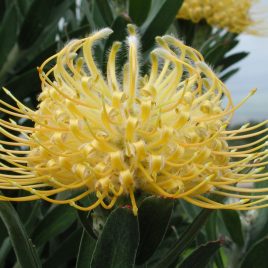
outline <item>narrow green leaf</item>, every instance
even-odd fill
[[[195,268],[206,268],[208,263],[214,255],[219,249],[222,246],[223,242],[222,240],[219,240],[215,241],[211,241],[206,244],[199,247],[179,265],[179,268],[190,268],[188,267]]]
[[[203,54],[207,63],[208,63],[215,67],[219,65],[223,59],[225,54],[231,50],[236,46],[237,46],[239,42],[240,41],[235,38],[237,38],[236,35],[231,35],[230,37],[227,35],[222,37],[218,40],[216,40],[216,44],[209,48],[209,49],[206,53],[204,50]]]
[[[54,250],[53,249],[52,255],[48,257],[42,266],[43,268],[60,267],[65,264],[70,260],[75,258],[77,254],[79,245],[79,239],[81,236],[82,232],[81,228],[72,232],[65,240],[60,242],[58,247]]]
[[[140,26],[146,19],[150,9],[151,5],[151,0],[130,0],[129,3],[129,7],[128,12],[131,19],[136,25]]]
[[[112,9],[108,0],[96,0],[95,2],[98,7],[99,10],[101,15],[102,15],[103,19],[107,25],[107,26],[111,26],[114,20],[113,13]]]
[[[209,37],[202,47],[202,51],[203,55],[207,55],[212,48],[218,47],[225,47],[225,50],[226,52],[234,48],[238,43],[237,44],[238,39],[238,35],[237,34],[228,32],[224,33],[224,30],[222,29],[217,30],[217,31],[210,35],[210,39]]]
[[[221,59],[220,65],[222,66],[221,70],[224,70],[228,68],[234,64],[235,64],[243,59],[249,55],[249,53],[247,52],[238,52],[240,53],[236,53],[231,55],[227,57],[222,60]]]
[[[191,221],[200,213],[201,209],[201,208],[187,202],[183,200],[180,200],[180,204],[182,207],[182,208],[185,212],[185,213],[190,220]]]
[[[93,229],[93,221],[92,217],[91,212],[86,212],[78,210],[77,212],[80,222],[85,230],[88,234],[89,235],[95,240],[97,239],[97,235],[95,233]]]
[[[2,240],[1,239],[0,241],[2,241],[2,243],[0,249],[0,268],[5,268],[4,265],[5,267],[5,262],[8,255],[12,248],[12,245],[9,237],[6,238]]]
[[[5,13],[6,9],[6,5],[5,1],[0,1],[0,23],[1,23]]]
[[[217,239],[218,237],[219,229],[218,231],[219,227],[220,224],[218,220],[219,216],[219,211],[215,211],[210,217],[205,227],[206,233],[207,234],[206,237],[208,240],[213,241]],[[215,253],[214,258],[213,258],[217,266],[217,268],[224,268],[224,264],[222,256],[220,251],[219,251]]]
[[[259,240],[268,235],[268,208],[263,208],[265,209],[258,210],[258,212],[257,216],[252,224],[252,226],[250,230],[250,243],[248,244],[253,244],[254,242]]]
[[[135,262],[135,258],[139,241],[139,236],[138,221],[137,217],[133,215],[132,211],[126,208],[118,208],[112,212],[108,218],[101,235],[97,242],[94,252],[92,261],[91,268],[117,268],[121,267],[128,268],[133,267]]]
[[[149,197],[144,200],[139,208],[138,218],[139,218],[140,241],[137,253],[136,264],[142,264],[148,260],[153,254],[163,239],[167,230],[169,223],[174,204],[174,200],[154,197]]]
[[[59,44],[57,42],[53,41],[53,42],[49,44],[43,49],[39,51],[32,51],[34,52],[27,56],[27,62],[26,60],[22,63],[20,64],[20,68],[16,70],[19,74],[20,75],[21,75],[26,72],[30,69],[36,68],[38,66],[49,57],[57,52],[57,49]],[[83,37],[91,31],[91,27],[87,24],[73,31],[69,32],[67,37],[66,35],[61,37],[61,42],[64,43],[68,42],[69,40],[73,38],[77,38],[83,36]]]
[[[211,39],[212,31],[212,27],[204,21],[200,21],[199,23],[195,23],[189,20],[181,19],[177,19],[174,24],[176,28],[179,38],[183,40],[186,44],[187,45],[191,46],[199,50],[210,37]]]
[[[265,238],[261,240],[254,245],[252,247],[246,255],[243,261],[242,262],[241,268],[267,268],[267,255],[266,255],[268,251],[268,237],[265,237]]]
[[[14,4],[16,8],[18,14],[20,18],[20,22],[22,22],[23,19],[27,13],[28,10],[32,2],[32,0],[14,0]]]
[[[186,43],[184,44],[191,46],[193,42],[195,36],[196,30],[195,32],[196,26],[196,24],[189,20],[181,19],[176,19],[175,24],[176,29],[179,37]]]
[[[3,241],[8,235],[7,231],[3,222],[1,220],[0,223],[0,241]]]
[[[97,2],[99,1],[97,0],[87,0],[88,4],[89,4],[90,10],[86,16],[87,19],[90,24],[96,29],[103,28],[111,25],[107,25],[107,24],[100,11]]]
[[[96,242],[91,236],[90,237],[86,231],[87,230],[83,230],[82,236],[80,242],[79,248],[76,265],[76,268],[91,268],[91,263],[93,252],[95,248]]]
[[[1,87],[6,74],[6,73],[10,72],[14,64],[10,64],[16,60],[16,54],[11,52],[15,50],[16,38],[17,38],[16,33],[17,35],[18,20],[16,11],[14,5],[11,5],[5,13],[2,21],[0,25],[0,37],[1,41],[0,50],[0,79]]]
[[[56,24],[63,14],[69,7],[73,2],[72,0],[60,0],[56,1],[52,0],[34,0],[32,4],[29,9],[21,28],[18,38],[18,42],[21,49],[26,49],[33,45],[34,43],[48,25],[54,23]]]
[[[41,264],[37,254],[35,246],[33,245],[26,232],[23,225],[18,216],[17,212],[11,204],[7,202],[0,202],[0,216],[6,227],[8,231],[9,236],[17,258],[17,260],[22,267],[32,268],[36,268],[41,267]]]
[[[225,226],[227,230],[230,235],[232,240],[240,247],[242,247],[244,244],[244,239],[243,234],[241,221],[239,215],[237,211],[229,210],[222,210],[221,213]]]
[[[164,258],[157,264],[156,263],[155,268],[165,268],[172,264],[177,260],[180,255],[187,247],[193,240],[199,232],[213,211],[214,210],[203,209],[187,229],[182,235],[181,237],[176,243],[168,252]]]
[[[89,23],[93,28],[95,24],[93,16],[92,11],[94,3],[92,0],[83,0],[81,3],[81,9],[80,7],[81,16],[86,23],[86,24]]]
[[[167,31],[174,19],[178,11],[182,4],[183,0],[154,0],[153,4],[147,19],[144,23],[141,28],[142,36],[141,41],[142,39],[143,50],[145,51],[149,49],[154,43],[155,37],[159,35],[163,35]]]
[[[13,93],[17,98],[22,100],[23,99],[37,92],[41,89],[40,81],[37,70],[38,69],[34,68],[20,75],[16,76],[5,84],[3,85]],[[11,99],[5,94],[1,94],[1,99],[5,101],[9,101]],[[24,86],[27,85],[27,87]]]
[[[233,69],[232,69],[229,71],[223,74],[220,78],[220,80],[222,80],[224,82],[227,80],[239,71],[240,68],[235,68]]]
[[[70,206],[66,205],[59,205],[52,209],[44,218],[39,224],[36,228],[33,233],[33,240],[38,247],[45,244],[45,243],[59,234],[63,232],[75,221],[76,217],[76,210]]]

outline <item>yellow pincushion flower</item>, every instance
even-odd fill
[[[254,4],[257,0],[185,0],[181,8],[178,13],[177,18],[185,19],[190,20],[196,23],[203,19],[212,26],[215,26],[219,28],[224,28],[228,29],[228,31],[236,33],[246,32],[254,34],[258,32],[253,27],[258,23],[253,20],[252,16],[250,13]]]
[[[128,47],[128,62],[123,66],[116,66],[116,59],[120,46],[120,42],[114,42],[110,51],[107,64],[107,75],[103,75],[97,66],[93,56],[93,47],[99,40],[107,37],[113,31],[107,28],[94,33],[87,38],[72,41],[58,53],[45,61],[39,69],[42,86],[42,92],[39,97],[40,104],[36,112],[26,107],[5,89],[6,93],[16,102],[17,108],[1,100],[0,111],[19,118],[32,120],[35,126],[31,127],[18,124],[13,120],[5,121],[0,119],[0,131],[7,139],[1,140],[0,189],[21,189],[29,192],[29,196],[17,197],[0,196],[0,201],[23,201],[41,199],[58,204],[68,204],[82,210],[91,210],[100,205],[107,209],[113,207],[118,197],[129,194],[134,214],[138,213],[134,194],[136,190],[149,194],[167,198],[182,199],[201,207],[213,209],[248,209],[266,206],[268,188],[260,189],[237,187],[236,184],[260,182],[268,179],[267,173],[263,172],[268,154],[265,149],[267,136],[249,144],[230,146],[229,141],[255,137],[267,133],[267,129],[258,131],[267,121],[252,127],[246,125],[237,130],[226,130],[233,113],[256,91],[253,90],[242,102],[235,106],[232,101],[230,93],[226,87],[206,64],[199,53],[173,37],[168,35],[157,38],[158,47],[150,53],[151,67],[149,74],[141,75],[139,68],[139,40],[134,26],[129,24],[127,41]],[[97,201],[86,208],[81,206],[76,202],[91,193],[96,193]],[[233,203],[212,201],[208,198],[210,193],[221,196],[235,198]],[[79,189],[79,193],[65,200],[56,199],[54,194]]]

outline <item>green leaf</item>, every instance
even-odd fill
[[[8,89],[19,99],[23,99],[36,92],[40,91],[41,88],[40,81],[37,70],[38,69],[34,68],[20,75],[16,76],[11,80],[6,83],[5,86]],[[1,99],[5,101],[9,101],[10,99],[6,94],[2,94]],[[28,86],[26,88],[25,84],[26,85]]]
[[[235,68],[233,69],[232,69],[229,71],[223,74],[220,78],[220,80],[222,80],[224,82],[227,80],[239,71],[240,68]]]
[[[107,26],[111,26],[113,22],[114,18],[113,16],[113,12],[111,8],[110,4],[108,0],[96,0],[95,2],[98,7],[99,11],[103,18],[103,19],[107,25]]]
[[[22,49],[26,49],[32,46],[37,39],[48,25],[55,23],[55,27],[58,21],[73,2],[72,0],[57,0],[59,1],[51,0],[34,0],[32,4],[29,9],[21,28],[18,38],[19,47]]]
[[[75,221],[76,217],[76,210],[70,206],[66,205],[59,205],[52,209],[44,218],[39,224],[36,228],[33,233],[33,240],[38,247],[45,244],[45,243],[59,234],[63,232]]]
[[[93,7],[93,3],[95,3],[91,0],[83,0],[81,3],[80,11],[81,17],[84,19],[82,20],[87,22],[85,23],[89,23],[92,26],[96,25],[95,24],[92,12]]]
[[[136,264],[142,264],[148,260],[153,254],[163,239],[167,230],[174,205],[174,201],[170,199],[166,199],[155,197],[149,197],[144,200],[139,208],[138,218],[139,218],[140,241],[137,253]]]
[[[244,244],[244,239],[242,230],[242,226],[240,218],[238,212],[233,210],[222,210],[221,213],[225,226],[227,230],[230,235],[232,240],[240,247],[242,247]]]
[[[88,4],[89,4],[90,10],[86,16],[87,19],[90,24],[96,29],[103,28],[109,26],[111,25],[107,25],[107,24],[101,13],[101,12],[98,7],[98,3],[97,5],[98,0],[87,0]]]
[[[268,252],[268,237],[265,237],[265,238],[261,240],[254,245],[253,246],[246,255],[243,261],[242,262],[241,268],[267,268],[267,257],[266,253]]]
[[[33,0],[14,0],[14,2],[18,15],[19,13],[20,21],[22,21],[25,15],[26,15],[29,8]]]
[[[96,243],[96,241],[90,236],[88,234],[86,231],[87,230],[83,230],[82,236],[80,242],[78,255],[76,264],[76,268],[91,268],[90,263],[91,265],[91,260]]]
[[[75,258],[77,254],[79,243],[79,239],[81,236],[82,232],[81,228],[72,232],[65,240],[60,242],[58,247],[53,250],[52,255],[48,257],[42,266],[43,268],[60,267],[64,264],[65,264],[70,260]]]
[[[23,267],[32,268],[36,268],[41,267],[41,264],[37,254],[36,249],[29,238],[19,217],[16,211],[12,205],[8,202],[0,202],[0,217],[4,223],[7,229],[13,247],[18,261],[22,268]]]
[[[7,231],[3,222],[1,220],[0,223],[0,241],[2,241],[8,236]]]
[[[216,241],[211,241],[206,244],[199,247],[189,256],[179,265],[179,268],[190,268],[188,267],[195,268],[206,268],[208,263],[214,255],[219,249],[222,246],[223,242],[222,240],[218,240]]]
[[[264,208],[257,211],[257,216],[253,222],[251,226],[250,233],[250,243],[248,244],[253,244],[257,241],[268,235],[268,208]]]
[[[80,222],[84,228],[87,233],[94,239],[96,240],[97,239],[97,235],[95,233],[93,229],[93,221],[92,217],[91,212],[86,212],[78,210],[77,212]]]
[[[12,248],[12,247],[9,237],[6,238],[1,240],[0,241],[2,241],[1,247],[0,248],[0,268],[5,268],[5,261]]]
[[[91,268],[117,268],[121,267],[128,268],[133,267],[139,241],[139,236],[138,221],[137,217],[133,215],[132,211],[126,208],[118,208],[112,212],[108,218],[101,235],[97,242],[96,247],[94,251],[93,258],[91,264]]]
[[[199,23],[195,23],[189,20],[181,19],[177,19],[174,24],[176,28],[179,38],[183,40],[186,44],[186,45],[191,46],[199,50],[210,37],[211,39],[212,31],[212,27],[204,21],[200,21]]]
[[[243,59],[249,55],[249,53],[247,52],[238,52],[240,53],[236,53],[229,56],[225,58],[220,62],[221,68],[221,70],[224,70],[228,68],[234,64],[235,64]]]
[[[0,1],[0,23],[1,23],[5,13],[6,9],[6,5],[5,1]]]
[[[179,37],[180,38],[186,43],[184,44],[191,46],[193,42],[195,36],[196,30],[196,24],[189,20],[181,19],[176,19],[175,24],[176,29]]]
[[[198,207],[185,201],[186,200],[180,200],[180,205],[181,205],[183,210],[184,210],[186,215],[188,216],[191,221],[199,214],[201,210],[200,207]]]
[[[182,4],[183,0],[154,0],[152,7],[150,11],[147,19],[144,23],[141,28],[142,36],[141,41],[142,39],[143,50],[145,51],[149,49],[154,43],[155,37],[159,35],[163,35],[168,29],[172,23],[178,11]]]
[[[221,64],[221,61],[224,57],[224,55],[238,45],[239,41],[238,39],[237,41],[237,35],[228,33],[223,36],[219,38],[214,39],[216,43],[212,47],[208,47],[207,52],[204,48],[202,52],[205,58],[205,61],[215,67]],[[212,42],[208,43],[211,44],[211,43]]]
[[[162,259],[159,263],[155,265],[155,268],[165,268],[172,264],[177,260],[180,255],[194,239],[201,229],[206,222],[213,211],[214,210],[203,209],[195,219],[193,220],[191,224],[181,236],[180,238],[175,244]]]
[[[16,47],[17,29],[18,26],[17,21],[17,14],[15,10],[15,6],[11,5],[5,13],[3,19],[3,20],[0,25],[0,37],[1,41],[0,50],[0,86],[2,86],[3,81],[7,73],[10,72],[13,66],[13,63],[16,59],[17,55],[15,47]]]
[[[146,19],[150,9],[151,5],[151,0],[130,0],[129,3],[129,7],[128,12],[131,19],[136,25],[140,26]]]
[[[39,51],[35,51],[29,55],[27,58],[27,62],[26,60],[21,64],[19,69],[17,69],[19,73],[19,75],[21,75],[26,72],[30,69],[36,68],[38,66],[49,57],[56,53],[59,44],[57,42],[53,41],[53,42],[49,44],[43,49]],[[67,36],[65,36],[61,37],[61,42],[65,43],[71,39],[83,36],[90,32],[91,28],[88,24],[85,25],[73,31],[69,32]]]
[[[210,217],[205,227],[206,233],[206,238],[211,241],[217,240],[219,231],[219,226],[221,222],[218,221],[219,216],[218,213],[220,212],[216,211],[210,216]],[[217,251],[214,256],[214,260],[217,266],[217,268],[224,268],[224,264],[222,256],[220,251]]]

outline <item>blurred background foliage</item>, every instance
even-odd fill
[[[112,267],[117,268],[138,267],[174,268],[201,267],[222,268],[226,267],[257,268],[268,267],[267,256],[263,253],[268,251],[268,210],[244,212],[203,210],[181,201],[140,196],[140,207],[138,218],[134,217],[128,208],[120,206],[111,212],[98,208],[93,213],[79,212],[69,206],[57,206],[41,201],[13,204],[0,201],[0,268],[15,267],[29,268],[34,267],[75,267],[79,268],[90,267]],[[95,57],[105,73],[107,51],[114,40],[124,41],[126,34],[126,24],[131,23],[137,24],[141,42],[141,50],[143,62],[142,71],[146,72],[149,62],[148,56],[155,43],[155,36],[170,33],[185,41],[185,43],[198,49],[222,80],[226,80],[238,71],[233,65],[247,56],[247,52],[232,53],[232,49],[238,44],[238,35],[219,29],[214,29],[203,21],[196,24],[189,21],[175,19],[177,12],[182,4],[182,0],[69,0],[0,0],[0,85],[6,87],[17,97],[32,107],[37,107],[36,99],[41,89],[37,69],[45,59],[52,55],[72,39],[87,36],[90,32],[105,27],[111,27],[114,31],[108,40],[95,47]],[[118,61],[123,63],[126,58],[123,48]],[[1,89],[0,94],[2,100],[11,102]],[[127,200],[122,200],[122,204],[127,204]],[[0,112],[0,118],[6,116]]]

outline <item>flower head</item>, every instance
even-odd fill
[[[167,198],[182,199],[199,206],[207,208],[247,209],[267,206],[267,189],[250,189],[236,186],[237,184],[267,181],[267,173],[262,172],[267,162],[268,151],[264,150],[267,136],[260,138],[261,134],[267,133],[267,129],[259,130],[267,121],[254,126],[246,125],[237,130],[226,130],[233,113],[256,91],[254,89],[241,103],[234,105],[229,91],[206,64],[199,52],[171,36],[157,37],[158,46],[150,53],[151,67],[149,73],[142,76],[139,65],[139,40],[134,26],[129,24],[127,41],[128,47],[128,62],[123,66],[116,66],[116,59],[120,46],[120,42],[114,42],[109,53],[105,76],[97,66],[93,56],[94,45],[100,40],[107,37],[112,31],[107,28],[94,33],[85,39],[71,41],[59,52],[44,62],[39,69],[42,86],[42,92],[39,97],[40,104],[36,112],[30,109],[5,90],[16,103],[16,108],[1,100],[0,110],[5,113],[22,119],[19,125],[14,120],[6,121],[0,119],[0,131],[7,139],[1,140],[0,189],[21,189],[29,192],[29,196],[17,197],[0,196],[0,200],[22,201],[40,199],[59,204],[69,204],[79,209],[90,210],[100,205],[111,209],[120,195],[129,195],[134,213],[138,212],[135,197],[135,190]],[[97,201],[86,208],[81,206],[76,202],[92,192],[96,193]],[[54,199],[55,194],[75,189],[84,189],[78,194],[64,200]],[[231,203],[222,203],[209,199],[208,193],[238,199]],[[249,137],[257,137],[256,142],[240,145],[228,145],[231,140],[243,140]],[[23,119],[29,119],[34,123],[34,127],[24,126]]]
[[[256,0],[200,0],[185,0],[182,6],[177,15],[177,18],[185,19],[190,20],[196,23],[204,19],[209,24],[216,27],[220,28],[224,28],[228,29],[228,31],[236,33],[246,32],[253,34],[259,33],[254,28],[258,22],[253,19],[251,14],[253,5],[256,3]]]

